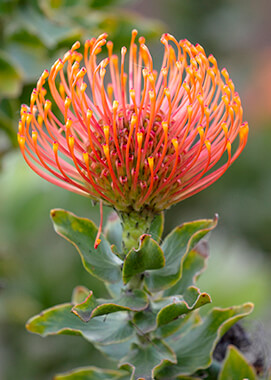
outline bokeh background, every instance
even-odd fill
[[[24,327],[26,320],[43,309],[70,300],[72,289],[79,284],[94,290],[97,297],[106,295],[103,284],[89,276],[84,270],[75,249],[55,234],[49,219],[49,211],[53,208],[65,208],[75,213],[98,221],[99,213],[86,199],[58,188],[37,177],[25,164],[17,149],[16,134],[20,103],[27,103],[38,76],[78,39],[83,41],[104,31],[109,33],[117,50],[129,40],[131,29],[135,27],[145,36],[155,58],[158,63],[163,49],[159,42],[160,35],[166,31],[175,35],[177,39],[188,38],[191,42],[203,45],[206,51],[215,55],[221,67],[227,68],[240,94],[250,129],[248,145],[242,155],[219,181],[203,192],[170,209],[166,214],[166,232],[181,222],[198,218],[211,217],[218,212],[220,221],[210,240],[211,256],[208,269],[200,281],[201,289],[211,293],[214,305],[225,306],[250,301],[255,302],[255,311],[249,322],[249,327],[262,347],[267,363],[270,357],[271,302],[270,298],[271,276],[271,51],[271,2],[267,0],[138,0],[131,1],[105,0],[0,0],[0,248],[0,380],[43,380],[52,378],[53,374],[79,366],[94,364],[109,367],[114,367],[82,338],[71,336],[60,336],[43,339],[28,333]]]

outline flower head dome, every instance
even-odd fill
[[[155,71],[152,57],[142,36],[136,44],[137,31],[133,30],[129,49],[122,47],[120,59],[113,53],[113,43],[106,40],[106,33],[85,42],[83,55],[78,52],[81,43],[76,42],[68,52],[52,66],[50,71],[44,71],[31,95],[30,107],[22,105],[18,137],[20,148],[27,163],[37,174],[54,184],[112,206],[122,212],[149,210],[154,214],[204,189],[220,178],[242,151],[247,141],[248,125],[242,121],[243,113],[240,100],[226,69],[219,70],[215,58],[211,55],[207,57],[203,48],[186,40],[177,41],[172,35],[164,34],[161,39],[165,49],[161,69]],[[100,60],[100,52],[103,58],[106,44],[107,57]]]

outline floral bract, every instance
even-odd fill
[[[79,53],[80,43],[76,42],[68,52],[52,66],[50,72],[44,71],[32,93],[30,107],[22,105],[18,137],[20,148],[28,165],[40,176],[61,187],[113,206],[122,212],[148,210],[154,214],[202,190],[217,180],[240,154],[247,142],[248,124],[242,121],[243,113],[240,100],[226,69],[219,70],[215,58],[211,55],[207,57],[203,48],[186,40],[177,41],[172,35],[164,34],[161,39],[165,49],[161,69],[156,71],[144,38],[140,37],[136,45],[137,31],[133,30],[129,51],[122,47],[120,60],[113,52],[113,43],[106,40],[106,33],[85,42],[83,54]],[[106,44],[107,57],[99,61],[100,53],[104,58]]]

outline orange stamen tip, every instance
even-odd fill
[[[140,145],[141,147],[143,138],[143,133],[139,132],[137,134],[137,141],[138,145]]]
[[[85,91],[87,88],[87,84],[84,82],[83,82],[80,87],[80,91],[82,92],[86,92]]]
[[[86,164],[88,164],[89,160],[89,156],[87,152],[83,152],[83,158]]]
[[[23,148],[24,148],[25,144],[25,136],[22,136],[18,134],[18,142],[20,147]]]
[[[43,118],[39,113],[37,120],[39,125],[42,126],[43,122]]]
[[[68,141],[69,145],[71,149],[74,147],[74,137],[73,136],[69,136]]]
[[[152,157],[148,157],[148,163],[151,170],[153,170],[154,162],[154,158]]]
[[[51,109],[52,104],[50,100],[46,100],[45,103],[44,107],[44,111],[47,112]]]
[[[117,111],[115,110],[117,110],[119,106],[119,102],[115,100],[113,102],[113,110]]]
[[[99,239],[96,239],[94,244],[94,248],[97,249],[101,242],[101,239],[97,238]]]
[[[104,153],[107,159],[109,156],[109,146],[106,144],[104,144],[103,147]]]
[[[127,51],[127,49],[124,45],[121,49],[121,54],[125,55]]]
[[[93,115],[93,111],[90,109],[88,109],[87,112],[87,119],[90,120],[91,119]]]
[[[65,97],[65,89],[62,83],[60,83],[59,87],[59,91],[62,98],[63,100]]]
[[[200,136],[201,139],[204,135],[204,130],[201,126],[197,128],[198,132]]]
[[[38,135],[36,131],[32,131],[32,140],[35,142],[37,142]]]
[[[109,138],[109,126],[107,125],[103,127],[103,129],[106,140]]]
[[[169,133],[168,132],[168,123],[166,122],[162,122],[162,127],[165,134]]]
[[[231,151],[231,145],[230,141],[227,141],[227,146],[226,147],[229,154]]]
[[[211,144],[209,140],[205,140],[205,142],[204,142],[207,149],[210,154],[211,151]]]
[[[172,143],[176,151],[178,150],[179,144],[177,138],[175,138],[171,140]]]
[[[136,124],[137,120],[137,116],[133,114],[131,118],[131,126],[134,126]]]
[[[56,142],[54,142],[53,145],[53,149],[54,153],[57,153],[59,146],[60,145]]]
[[[66,130],[67,129],[71,128],[72,124],[72,119],[68,118],[65,125],[66,126]]]
[[[81,42],[77,41],[72,45],[71,50],[72,51],[74,51],[80,48],[80,43]]]

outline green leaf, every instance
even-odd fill
[[[140,238],[140,246],[138,250],[132,248],[125,258],[123,265],[123,281],[126,285],[132,277],[137,274],[142,273],[146,270],[151,270],[161,268],[165,265],[165,261],[164,257],[163,252],[157,242],[148,235],[142,235]]]
[[[189,303],[180,296],[173,296],[168,298],[168,304],[159,311],[157,315],[157,327],[160,327],[169,323],[202,306],[206,304],[211,302],[210,296],[206,293],[201,293],[196,287],[192,287],[188,289],[189,294]]]
[[[51,211],[51,217],[53,221],[56,232],[74,245],[80,254],[83,265],[87,271],[96,277],[106,282],[113,283],[117,283],[121,278],[121,260],[115,256],[112,252],[109,244],[102,234],[100,238],[102,240],[97,249],[94,249],[94,244],[97,234],[97,228],[92,221],[85,218],[80,218],[64,210],[56,209]]]
[[[112,360],[116,360],[118,362],[124,357],[126,356],[130,349],[131,345],[137,341],[137,339],[135,336],[130,339],[120,343],[105,345],[94,344],[97,349],[107,356]]]
[[[126,371],[116,370],[102,369],[95,367],[92,366],[88,367],[84,367],[80,368],[67,372],[63,374],[60,374],[54,377],[54,380],[119,380],[117,379],[128,380],[130,377]]]
[[[132,337],[133,335],[133,329],[128,320],[127,312],[121,312],[105,317],[98,317],[86,323],[82,321],[75,315],[71,311],[74,304],[67,303],[47,309],[38,315],[32,318],[27,322],[26,327],[30,332],[36,333],[42,336],[55,335],[61,334],[80,335],[92,343],[105,344],[111,344],[124,341]]]
[[[256,380],[257,378],[255,371],[251,364],[248,363],[246,359],[236,347],[230,345],[228,347],[226,357],[219,375],[218,380],[230,380],[241,379]]]
[[[208,258],[209,254],[209,249],[207,241],[200,241],[188,254],[185,259],[183,263],[182,275],[179,281],[174,285],[170,288],[165,290],[164,296],[168,296],[176,294],[184,294],[187,288],[196,284],[196,280],[206,267],[206,262]]]
[[[175,337],[170,345],[176,354],[177,358],[177,363],[174,367],[169,363],[165,363],[156,368],[155,375],[157,379],[174,379],[179,375],[189,375],[194,373],[200,369],[206,368],[211,364],[212,358],[212,353],[217,342],[222,335],[234,324],[239,320],[252,312],[253,306],[250,302],[241,306],[232,307],[224,309],[215,308],[208,314],[204,320],[178,339]]]
[[[133,344],[131,350],[126,357],[121,360],[120,368],[125,369],[132,368],[132,375],[131,380],[138,379],[150,379],[154,378],[154,373],[155,369],[158,365],[162,365],[165,361],[175,363],[176,359],[174,352],[162,341],[157,339],[155,339],[148,344],[142,345]]]
[[[112,212],[108,217],[107,222],[105,228],[105,235],[106,239],[111,243],[109,244],[115,245],[118,252],[121,253],[122,251],[122,228],[120,219],[117,213],[116,212]]]
[[[164,226],[164,213],[162,212],[159,214],[157,214],[151,224],[149,233],[153,239],[159,243],[162,237]]]
[[[92,318],[102,315],[114,313],[120,311],[141,311],[147,308],[149,303],[148,298],[145,292],[141,290],[136,290],[132,291],[126,291],[120,298],[108,300],[100,299],[96,300],[91,291],[85,301],[80,304],[73,307],[72,312],[80,318],[85,322],[87,322]]]
[[[187,255],[206,234],[216,227],[217,223],[217,216],[212,220],[202,220],[186,223],[173,230],[165,239],[161,247],[164,253],[166,263],[164,268],[151,272],[147,272],[145,281],[150,291],[158,291],[169,288],[179,280],[182,274],[183,263]]]

